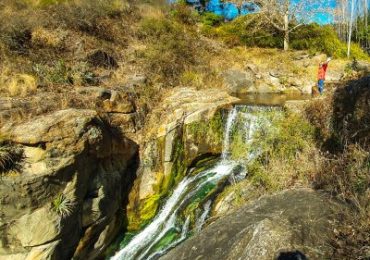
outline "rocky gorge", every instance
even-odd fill
[[[30,118],[25,118],[9,105],[37,103],[37,97],[30,101],[22,100],[15,102],[9,99],[1,103],[6,109],[2,110],[3,118],[9,115],[12,120],[2,120],[1,137],[11,143],[21,154],[17,167],[1,177],[1,244],[0,259],[96,259],[106,254],[106,249],[120,233],[132,234],[125,244],[148,225],[160,211],[164,203],[187,176],[201,176],[224,151],[232,108],[241,101],[236,97],[229,96],[226,91],[180,88],[173,90],[157,109],[148,115],[149,130],[141,129],[139,112],[130,93],[119,90],[105,90],[101,88],[88,88],[78,90],[69,108],[34,115]],[[227,259],[250,258],[271,259],[281,253],[298,251],[310,258],[317,259],[331,255],[331,250],[328,246],[336,216],[342,206],[330,201],[325,194],[309,189],[292,189],[256,200],[252,199],[246,206],[239,210],[228,209],[230,215],[224,216],[229,200],[223,200],[224,205],[217,204],[218,213],[213,213],[217,220],[165,256],[164,259],[190,259],[199,257],[207,259]],[[223,189],[216,183],[194,206],[201,208]],[[95,98],[95,103],[76,102],[81,97]],[[249,121],[248,126],[244,123],[236,128],[252,130],[254,121]],[[44,103],[45,110],[53,110],[54,103]],[[188,214],[201,218],[200,212],[188,210]],[[189,218],[189,225],[194,228],[196,219]],[[322,204],[333,205],[322,211]],[[209,217],[210,211],[204,211],[203,218]],[[242,170],[228,170],[234,174]],[[81,106],[72,108],[76,103]]]

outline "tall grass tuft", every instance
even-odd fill
[[[53,207],[53,210],[56,212],[63,218],[70,216],[73,212],[76,202],[75,198],[69,198],[65,195],[64,194],[60,194],[54,199],[52,203]]]

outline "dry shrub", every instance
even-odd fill
[[[334,130],[334,119],[333,115],[334,111],[334,102],[333,93],[328,92],[326,98],[313,100],[305,107],[305,114],[309,121],[315,128],[315,138],[318,145],[322,150],[331,152],[332,153],[336,153],[343,149],[340,138],[339,134]]]
[[[67,32],[60,29],[52,30],[46,28],[40,27],[38,27],[32,31],[32,45],[36,47],[47,48],[51,48],[60,49],[64,48],[64,41],[67,35]]]
[[[63,26],[84,32],[103,40],[121,42],[125,40],[125,35],[128,29],[125,25],[125,19],[129,18],[134,9],[132,7],[127,1],[111,0],[99,1],[101,0],[80,0],[78,1],[70,1],[60,4],[52,6],[48,9],[55,14],[55,21],[51,21],[54,27]]]
[[[326,148],[321,157],[322,167],[314,177],[314,184],[317,189],[323,189],[348,205],[348,210],[344,211],[335,231],[335,236],[332,241],[335,252],[333,259],[369,259],[370,255],[370,155],[369,115],[370,109],[368,101],[370,93],[369,88],[369,78],[363,78],[358,80],[351,81],[338,85],[334,92],[321,100],[314,101],[306,110],[308,116],[317,129],[319,143],[322,148]]]
[[[37,83],[36,79],[32,76],[27,74],[13,74],[7,75],[5,74],[1,75],[0,80],[2,90],[10,96],[15,97],[13,96],[18,96],[25,97],[36,92],[37,88]]]
[[[342,154],[335,156],[324,158],[323,167],[315,177],[315,184],[316,188],[323,189],[329,192],[350,205],[349,209],[343,213],[341,221],[337,223],[337,228],[335,231],[335,237],[332,242],[335,249],[335,254],[334,259],[368,259],[370,251],[370,157],[370,152],[357,145],[351,145],[345,148]]]
[[[359,146],[355,144],[346,147],[343,153],[338,155],[333,155],[324,159],[324,163],[322,169],[315,177],[315,181],[317,188],[321,188],[330,191],[330,193],[335,194],[341,199],[352,202],[354,205],[368,203],[370,207],[370,202],[367,197],[367,202],[362,200],[363,196],[369,192],[370,192],[370,153]]]
[[[146,70],[150,72],[153,77],[159,77],[160,80],[174,86],[178,83],[180,75],[187,70],[198,65],[202,62],[203,56],[202,50],[203,50],[201,41],[192,30],[192,28],[185,29],[185,26],[169,18],[163,19],[144,19],[141,24],[139,31],[139,37],[147,42],[147,49],[140,52],[141,56],[144,60]]]

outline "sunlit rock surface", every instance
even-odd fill
[[[324,259],[330,257],[332,249],[329,244],[329,236],[333,230],[332,221],[335,217],[335,213],[339,212],[339,207],[322,194],[309,189],[294,189],[261,198],[250,203],[238,210],[209,224],[206,228],[177,247],[161,258],[165,260],[174,259],[264,259],[273,259],[283,252],[294,252],[298,251],[303,254],[309,259]]]

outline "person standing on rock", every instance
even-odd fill
[[[328,66],[329,63],[332,59],[329,57],[326,62],[320,62],[319,66],[318,75],[318,89],[320,93],[321,94],[322,94],[324,90],[324,86],[325,82],[326,73]]]

